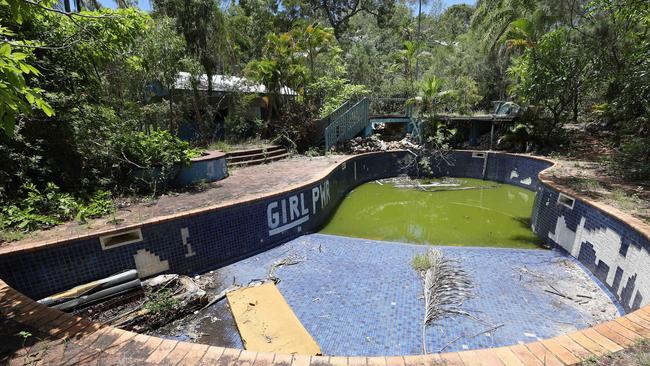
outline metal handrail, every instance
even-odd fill
[[[338,142],[352,138],[368,125],[368,110],[369,102],[368,98],[363,98],[358,102],[344,112],[334,118],[325,129],[325,146],[327,150]]]
[[[347,100],[328,115],[320,120],[324,122],[323,126],[328,126],[332,121],[336,119],[341,115],[346,112],[355,104],[363,98],[359,95],[353,95]]]

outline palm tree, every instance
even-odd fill
[[[432,113],[435,109],[435,105],[437,101],[441,94],[443,84],[442,80],[433,75],[424,80],[420,85],[419,89],[418,98],[421,105],[420,109],[422,113]]]
[[[409,88],[409,95],[412,96],[415,94],[415,84],[414,71],[413,69],[417,61],[417,59],[420,53],[420,48],[419,43],[407,40],[403,42],[403,49],[396,52],[397,60],[402,64],[399,66],[403,67],[403,73],[407,80]]]
[[[476,31],[482,34],[483,44],[493,50],[509,27],[512,22],[533,12],[536,7],[536,1],[532,0],[479,0],[476,6],[476,10],[472,18],[472,25]]]
[[[509,24],[504,34],[500,37],[499,42],[505,44],[508,51],[516,50],[535,49],[539,40],[548,30],[553,21],[553,17],[548,15],[543,10],[538,9],[528,18],[520,18],[513,21]]]

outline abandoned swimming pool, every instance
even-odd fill
[[[286,258],[292,258],[295,264],[278,268],[274,274],[280,279],[277,287],[299,319],[326,355],[375,356],[402,354],[418,354],[422,352],[421,326],[423,313],[422,282],[411,264],[413,255],[426,252],[427,246],[342,237],[322,234],[311,234],[239,262],[202,275],[197,281],[210,285],[216,294],[234,283],[243,284],[266,277],[273,264]],[[442,319],[427,328],[426,335],[427,349],[431,352],[446,352],[512,345],[561,335],[617,317],[622,311],[572,257],[553,250],[540,250],[450,246],[437,248],[468,270],[475,287],[474,294],[463,304],[470,316],[458,316]],[[198,317],[172,324],[159,333],[173,338],[242,349],[243,345],[227,302],[222,302]]]
[[[361,185],[348,194],[319,234],[306,235],[237,263],[197,276],[196,280],[218,293],[235,284],[242,285],[268,278],[271,271],[278,288],[298,318],[325,354],[367,356],[421,353],[423,341],[421,333],[424,309],[423,284],[419,274],[412,266],[414,256],[425,253],[433,245],[468,273],[473,288],[472,295],[462,305],[467,314],[439,318],[427,327],[424,341],[431,352],[456,351],[505,346],[557,336],[614,318],[623,312],[606,289],[601,288],[574,258],[557,251],[543,249],[528,223],[536,193],[515,186],[476,179],[450,178],[420,180],[401,177],[374,181]],[[227,347],[245,348],[228,304],[225,300],[196,317],[178,321],[162,329],[159,335]],[[292,265],[277,266],[288,261]]]
[[[286,255],[277,251],[303,240],[318,242],[322,236],[328,241],[311,247],[321,253],[340,252],[339,256],[310,254],[294,266],[278,268],[279,288],[299,317],[310,316],[291,299],[291,279],[291,271],[312,271],[311,259],[331,260],[331,278],[340,282],[353,300],[357,295],[356,283],[366,278],[381,279],[393,273],[414,278],[412,293],[417,293],[418,276],[410,264],[415,254],[432,246],[392,243],[320,234],[304,235],[315,231],[326,223],[343,197],[361,183],[402,175],[411,155],[404,151],[362,154],[344,159],[335,167],[309,182],[280,191],[159,218],[130,226],[22,247],[0,248],[0,278],[13,288],[32,298],[39,298],[134,267],[142,278],[165,272],[195,274],[211,282],[211,274],[218,274],[215,287],[233,283],[233,276],[240,283],[246,283],[248,271],[238,277],[237,268],[248,265],[251,273],[267,273],[263,265]],[[430,352],[471,349],[485,345],[480,339],[490,340],[490,345],[521,343],[594,324],[622,312],[629,313],[648,304],[650,229],[626,215],[594,203],[549,181],[542,172],[553,164],[548,160],[525,156],[487,152],[454,151],[447,157],[451,164],[433,164],[435,176],[472,177],[517,186],[536,193],[530,222],[532,230],[540,240],[555,250],[546,250],[450,247],[435,247],[466,268],[476,284],[476,291],[466,304],[485,297],[480,288],[491,289],[488,295],[498,300],[503,292],[514,291],[528,278],[545,277],[546,268],[535,268],[534,256],[543,263],[556,263],[546,267],[551,284],[564,282],[552,276],[569,268],[566,281],[576,285],[602,285],[623,309],[606,299],[608,292],[591,288],[611,310],[602,315],[582,306],[590,296],[587,288],[570,296],[577,305],[559,311],[546,305],[562,300],[561,296],[537,288],[542,294],[556,300],[541,299],[548,322],[536,328],[543,316],[532,314],[531,326],[526,329],[513,328],[488,311],[492,308],[511,311],[497,305],[482,309],[478,306],[469,309],[482,327],[475,333],[466,330],[445,344],[437,344],[437,324],[428,328],[426,338]],[[368,327],[357,327],[369,338],[378,342],[362,352],[363,345],[347,343],[348,352],[339,346],[344,342],[357,342],[362,338],[318,339],[326,354],[395,354],[400,349],[418,349],[407,354],[421,354],[417,339],[395,345],[394,338],[373,336]],[[221,327],[222,336],[207,327],[205,334],[185,334],[178,339],[197,339],[201,342],[216,344],[235,328]],[[411,248],[402,254],[382,258],[360,242],[369,242],[371,247]],[[538,298],[529,293],[523,295],[519,313],[526,324],[523,308],[533,313]],[[493,276],[501,287],[511,277],[516,285],[504,289],[481,282]],[[516,251],[531,257],[518,259],[525,266],[509,266],[507,258],[518,258]],[[376,321],[373,312],[359,306],[362,320]],[[474,267],[464,252],[472,253],[487,270]],[[373,265],[356,265],[345,258],[367,258]],[[352,279],[348,267],[367,268]],[[362,296],[370,297],[385,293],[380,287]],[[235,337],[222,345],[241,346]],[[394,288],[395,283],[390,280],[376,285]],[[587,332],[579,332],[574,340],[580,344],[579,337],[590,337]],[[541,342],[527,346],[534,354]],[[221,319],[217,314],[209,320],[218,325]],[[333,315],[349,320],[349,312]],[[355,333],[354,327],[350,326],[341,333]],[[319,319],[328,319],[328,313],[319,313]],[[412,302],[413,296],[397,296]],[[517,304],[515,300],[505,297],[507,303]],[[645,323],[631,315],[630,321]],[[569,291],[571,287],[558,288],[559,292]],[[472,329],[467,323],[457,329]],[[232,349],[227,354],[238,355],[239,351]],[[308,309],[320,308],[305,302]],[[326,325],[313,321],[322,330]],[[391,273],[391,265],[400,267]],[[341,248],[335,243],[342,239]],[[38,310],[41,306],[28,305]],[[393,301],[382,304],[392,306]]]

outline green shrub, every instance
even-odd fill
[[[144,305],[145,309],[154,314],[161,315],[165,315],[171,312],[179,303],[178,299],[174,298],[170,289],[162,289],[160,290],[149,294],[148,298]]]
[[[114,206],[112,201],[110,192],[104,191],[97,191],[90,199],[87,204],[79,206],[75,216],[75,220],[81,223],[85,223],[89,219],[101,217],[111,213],[114,211]]]
[[[423,254],[417,254],[413,257],[412,262],[412,266],[416,271],[421,272],[427,271],[431,266],[430,259],[429,261],[429,256],[425,253]]]
[[[636,138],[622,144],[617,154],[611,159],[611,168],[617,173],[631,180],[638,181],[650,181],[650,165],[648,162],[650,159],[650,142],[642,138]]]
[[[173,179],[181,167],[189,165],[190,159],[202,155],[200,150],[190,148],[189,142],[184,141],[165,130],[157,130],[150,133],[140,132],[123,136],[118,145],[119,152],[123,157],[121,166],[122,186],[127,186],[139,192],[155,192],[160,188],[166,187]]]
[[[150,167],[166,167],[179,164],[186,165],[189,161],[193,154],[196,154],[196,150],[190,149],[189,143],[173,135],[169,131],[163,130],[158,130],[150,133],[140,132],[126,136],[121,144],[122,150],[129,162],[141,168]]]
[[[517,151],[523,152],[527,151],[530,144],[533,140],[534,130],[532,126],[524,123],[517,123],[506,130],[506,131],[497,141],[498,146],[508,149],[513,149]]]
[[[98,191],[88,200],[78,199],[67,193],[61,192],[58,186],[53,183],[48,183],[44,189],[40,190],[32,183],[23,184],[24,198],[8,204],[0,210],[0,230],[9,232],[16,231],[25,233],[32,231],[51,227],[74,218],[84,223],[89,218],[101,217],[113,211],[113,204],[110,198],[110,192]],[[8,237],[20,238],[15,235],[3,235],[6,241]]]
[[[451,126],[448,122],[432,118],[432,117],[425,116],[420,126],[421,130],[420,132],[423,140],[428,143],[433,143],[442,147],[448,147],[446,146],[456,134],[457,130]]]

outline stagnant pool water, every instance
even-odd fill
[[[535,193],[519,187],[475,179],[464,178],[439,180],[391,180],[370,182],[357,187],[345,198],[321,233],[352,237],[421,244],[521,248],[538,248],[539,240],[530,229],[530,219]]]

